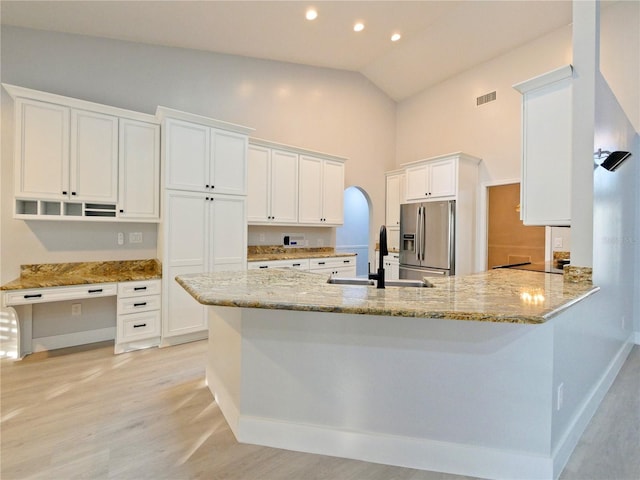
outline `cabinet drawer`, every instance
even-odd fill
[[[122,282],[118,283],[118,294],[119,298],[148,295],[155,295],[161,293],[161,280],[147,280],[145,281],[140,281]]]
[[[309,263],[309,267],[311,270],[322,269],[333,269],[341,267],[344,267],[356,264],[356,256],[350,256],[348,257],[340,257],[318,258],[314,258],[310,259]]]
[[[118,326],[116,343],[121,343],[153,337],[160,336],[160,311],[153,311],[124,315],[118,315]]]
[[[279,268],[290,268],[304,270],[309,270],[309,259],[305,259],[287,260],[281,260],[258,262],[248,262],[248,270],[258,269]]]
[[[148,295],[146,296],[123,298],[118,298],[117,311],[118,315],[129,314],[137,312],[142,312],[154,310],[159,310],[161,305],[161,295]]]
[[[5,302],[5,306],[21,305],[68,300],[82,299],[95,297],[114,296],[117,294],[117,284],[113,283],[107,284],[93,284],[78,286],[63,287],[41,288],[11,291],[4,294]]]

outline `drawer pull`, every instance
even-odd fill
[[[348,264],[346,263],[350,263],[350,260],[343,260],[343,263]]]
[[[135,307],[146,306],[147,304],[147,302],[140,302],[138,303],[134,303],[133,306]]]
[[[24,299],[35,298],[42,298],[42,294],[27,294],[23,296]]]
[[[103,289],[101,288],[99,289],[90,289],[89,288],[88,293],[102,293],[103,291]]]
[[[297,266],[301,266],[301,263],[293,263],[292,266],[297,267]]]
[[[318,265],[324,265],[327,263],[325,262],[318,262]]]
[[[141,323],[143,324],[135,324],[134,323],[133,328],[138,328],[145,327],[148,325],[145,323]]]
[[[264,266],[259,266],[260,269],[266,269],[269,267],[266,265],[262,265]]]
[[[143,291],[147,289],[147,287],[146,286],[142,286],[140,287],[134,287],[134,291]]]

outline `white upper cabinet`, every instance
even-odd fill
[[[291,224],[298,222],[298,157],[296,153],[273,149],[257,145],[249,145],[248,156],[248,220],[250,224]]]
[[[571,136],[572,126],[572,81],[573,71],[571,64],[513,86],[522,94],[522,150],[521,219],[525,225],[554,226],[569,226],[571,222],[571,168],[572,146]]]
[[[164,124],[167,131],[165,136],[166,160],[166,188],[236,195],[246,195],[246,166],[247,138],[246,134],[224,131],[205,125],[183,120],[168,118]]]
[[[249,145],[248,178],[248,220],[250,224],[329,226],[341,225],[343,223],[345,162],[344,158],[260,139],[252,138]]]
[[[246,163],[248,138],[247,140],[247,135],[212,129],[211,133],[212,137],[212,149],[213,155],[210,163],[209,180],[210,189],[214,194],[247,195],[247,168]]]
[[[456,193],[456,163],[454,159],[444,159],[431,161],[412,166],[406,167],[406,200],[412,201],[421,200],[427,200],[449,196],[454,196]]]
[[[118,198],[118,117],[88,111],[71,110],[71,142],[69,196],[76,200],[98,202],[116,203]]]
[[[344,162],[305,155],[301,155],[299,159],[299,223],[315,225],[339,225],[343,224],[344,184]]]
[[[386,226],[389,228],[399,227],[400,223],[400,205],[404,202],[405,176],[404,172],[389,172],[386,176]]]
[[[159,222],[159,171],[160,165],[158,123],[153,116],[81,100],[4,84],[5,88],[15,101],[15,152],[14,156],[15,196],[14,216],[21,219],[56,220],[130,221]]]
[[[160,189],[160,165],[159,161],[160,135],[160,125],[121,118],[119,129],[120,133],[119,156],[119,217],[130,219],[158,219],[160,215],[159,207]]]
[[[206,126],[172,119],[168,119],[164,125],[165,131],[164,136],[165,142],[164,149],[166,157],[165,167],[166,171],[166,187],[173,189],[207,192],[209,186],[208,177],[209,160],[211,155],[210,134],[210,128]]]
[[[15,154],[15,196],[28,196],[32,198],[55,198],[60,199],[67,198],[69,189],[69,146],[70,112],[69,108],[58,105],[20,98],[15,101],[15,127],[16,131]]]

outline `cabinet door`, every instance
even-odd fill
[[[270,149],[253,145],[248,146],[248,196],[247,198],[248,222],[253,223],[264,223],[270,221],[270,190],[269,186],[270,162]]]
[[[400,210],[400,193],[401,175],[391,175],[386,178],[386,223],[387,227],[394,227],[399,226]]]
[[[209,238],[208,251],[209,259],[208,263],[210,271],[234,271],[246,269],[247,257],[246,201],[244,197],[216,196],[209,197],[208,230]]]
[[[571,167],[572,149],[570,132],[572,127],[572,78],[567,78],[562,80],[529,92],[525,94],[523,106],[523,149],[521,203],[521,217],[525,225],[571,225]]]
[[[275,150],[272,150],[271,155],[270,188],[270,214],[272,222],[281,223],[294,223],[298,221],[298,155],[293,153]]]
[[[126,119],[120,119],[119,172],[119,217],[131,219],[135,218],[143,220],[154,219],[159,219],[160,158],[159,153],[159,125]]]
[[[322,197],[323,213],[323,223],[334,225],[340,225],[344,223],[344,216],[343,212],[344,206],[344,163],[325,160],[323,168],[323,193]]]
[[[177,191],[168,191],[166,197],[165,218],[166,218],[164,238],[165,242],[165,255],[163,265],[163,336],[173,336],[201,331],[207,328],[205,308],[183,289],[175,280],[176,275],[206,272],[207,219],[208,205],[203,194]]]
[[[210,127],[171,119],[166,121],[165,143],[164,148],[166,175],[166,188],[207,192],[211,148],[210,143]]]
[[[299,161],[299,223],[312,224],[322,224],[322,160],[314,157],[300,156]]]
[[[211,129],[212,156],[210,166],[209,182],[212,187],[211,192],[219,194],[245,195],[247,190],[247,177],[246,173],[247,157],[247,136],[230,132],[221,131]]]
[[[428,169],[427,165],[420,165],[418,166],[407,167],[406,172],[406,187],[405,191],[407,200],[422,200],[428,197],[428,192],[427,184],[428,178]]]
[[[69,133],[70,109],[62,106],[30,100],[18,99],[15,105],[16,136],[15,147],[15,196],[27,196],[36,198],[61,199],[66,198],[69,188]]]
[[[435,161],[429,165],[429,172],[428,179],[429,185],[428,194],[428,198],[448,196],[452,196],[456,194],[456,161],[452,159],[447,160]]]
[[[87,201],[116,203],[118,191],[118,117],[80,110],[71,110],[71,144],[70,167],[70,198]]]

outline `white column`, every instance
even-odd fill
[[[593,264],[593,167],[596,75],[599,69],[599,0],[573,0],[573,62],[574,70],[572,119],[573,123],[572,142],[573,157],[572,162],[572,242],[571,255],[572,265],[590,268]]]

